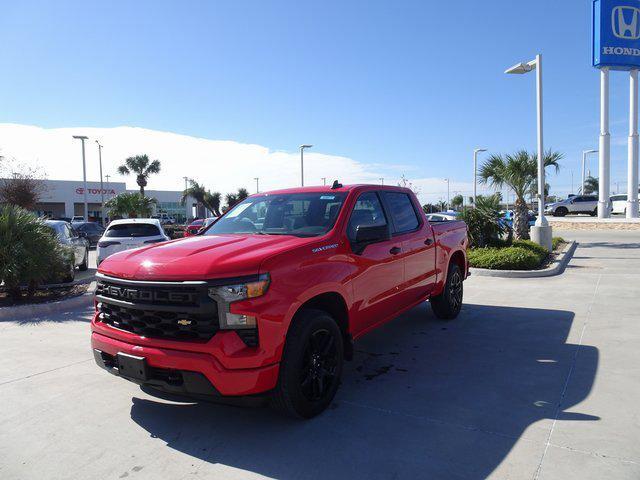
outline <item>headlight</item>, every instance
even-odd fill
[[[259,297],[263,295],[267,292],[270,282],[270,278],[268,274],[262,274],[254,281],[243,283],[208,288],[208,294],[210,298],[218,297],[222,298],[225,302],[230,303],[251,298]]]
[[[208,296],[218,302],[219,306],[219,314],[220,328],[225,329],[252,328],[256,327],[256,318],[248,315],[230,313],[229,304],[239,301],[262,296],[267,292],[270,282],[270,278],[268,274],[262,274],[255,280],[248,282],[212,287],[208,288]]]

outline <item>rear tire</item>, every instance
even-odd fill
[[[554,211],[553,216],[563,217],[567,215],[568,211],[568,209],[564,207],[559,207]]]
[[[451,320],[456,318],[461,310],[463,298],[463,275],[458,265],[454,263],[450,265],[444,289],[441,294],[430,299],[431,308],[435,316],[440,319],[447,320]]]
[[[85,255],[84,256],[83,261],[78,267],[80,271],[84,271],[88,270],[88,247],[85,251]]]
[[[341,331],[333,318],[324,311],[311,309],[301,311],[295,318],[287,336],[280,368],[278,382],[272,396],[272,406],[279,411],[295,418],[312,418],[326,409],[332,401],[338,389],[343,366],[344,349]]]
[[[597,208],[593,210],[593,211],[589,214],[593,217],[597,216],[598,209]]]

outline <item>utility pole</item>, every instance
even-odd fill
[[[75,139],[81,140],[82,144],[82,151],[83,173],[83,182],[84,190],[83,194],[84,200],[84,220],[88,222],[88,208],[87,191],[86,170],[85,147],[85,141],[89,138],[85,136],[73,136],[74,140]]]
[[[384,186],[384,179],[385,178],[381,177],[379,179],[381,182],[381,186]]]
[[[323,182],[323,186],[326,186],[326,177],[323,177],[321,178]]]
[[[256,193],[259,193],[259,177],[254,177],[254,179],[256,182]]]

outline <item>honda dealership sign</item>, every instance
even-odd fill
[[[622,70],[640,69],[640,0],[594,0],[593,5],[593,66],[598,68],[605,67]]]

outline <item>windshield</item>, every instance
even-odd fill
[[[105,237],[111,238],[134,237],[143,237],[158,236],[162,234],[154,224],[134,223],[131,224],[119,224],[110,226],[105,233]]]
[[[255,234],[309,236],[319,236],[331,230],[337,218],[345,197],[345,193],[328,193],[315,192],[311,193],[273,195],[265,195],[248,198],[237,205],[205,231],[204,235],[233,234]]]

